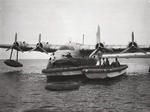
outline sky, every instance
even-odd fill
[[[96,41],[96,33],[98,24],[100,25],[101,33],[101,39],[105,44],[122,45],[127,45],[131,38],[131,32],[134,31],[135,35],[135,40],[141,45],[150,45],[149,37],[150,33],[150,0],[0,0],[0,44],[9,44],[13,43],[15,34],[16,31],[18,34],[18,41],[25,41],[31,44],[36,44],[38,41],[38,36],[40,32],[42,35],[42,41],[48,42],[52,44],[64,44],[70,41],[82,43],[82,36],[84,32],[85,38],[85,44],[95,45]],[[20,53],[20,58],[45,58],[49,57],[45,54],[41,53]],[[4,58],[9,57],[9,52],[5,52],[5,50],[0,49],[0,58]]]

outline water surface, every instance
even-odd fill
[[[79,90],[69,91],[49,91],[44,89],[46,83],[46,79],[45,75],[41,73],[41,69],[46,67],[47,60],[21,60],[25,67],[19,69],[8,67],[4,65],[2,59],[0,62],[0,112],[22,112],[27,109],[46,109],[50,110],[54,112],[150,112],[150,75],[148,71],[150,64],[150,59],[119,59],[123,63],[127,63],[129,67],[126,75],[118,78],[107,80],[103,80],[83,82]]]

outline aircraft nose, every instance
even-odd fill
[[[49,58],[52,62],[56,61],[56,56],[53,54],[51,54]]]

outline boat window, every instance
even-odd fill
[[[72,46],[62,46],[58,49],[61,50],[74,50],[74,47]]]

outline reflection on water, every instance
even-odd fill
[[[49,91],[44,89],[46,82],[46,77],[40,73],[41,68],[45,66],[46,61],[38,60],[21,60],[25,63],[23,68],[18,70],[11,70],[4,68],[7,66],[0,66],[0,112],[22,112],[27,109],[39,109],[35,112],[49,112],[48,109],[52,112],[150,112],[150,74],[146,72],[150,61],[149,59],[137,60],[135,59],[127,61],[127,59],[123,59],[119,61],[128,63],[129,65],[127,76],[124,76],[113,79],[99,80],[90,80],[82,82],[81,86],[79,90],[71,91]],[[32,68],[30,67],[35,66]]]

